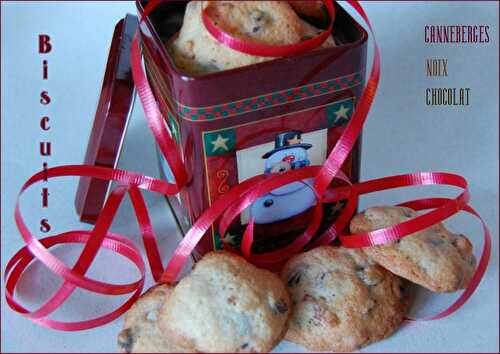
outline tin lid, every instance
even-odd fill
[[[125,18],[120,20],[115,27],[100,95],[84,161],[85,164],[115,168],[118,161],[126,130],[132,111],[135,95],[130,62],[130,55],[132,40],[137,29],[138,21],[136,16],[127,14]],[[76,209],[81,221],[92,223],[96,221],[110,188],[111,182],[87,177],[81,177],[79,182],[75,202]]]

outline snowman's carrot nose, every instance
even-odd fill
[[[285,156],[282,160],[283,162],[287,162],[290,163],[294,161],[295,160],[295,156],[293,155],[287,155],[289,156]]]

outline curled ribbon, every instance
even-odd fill
[[[322,1],[329,14],[330,20],[328,28],[324,31],[312,38],[298,43],[283,45],[269,45],[260,43],[256,43],[240,39],[218,28],[210,18],[206,8],[202,11],[202,20],[207,31],[221,43],[226,46],[234,50],[255,56],[272,57],[286,57],[304,53],[314,49],[326,41],[332,31],[335,18],[335,9],[332,1]]]
[[[422,320],[433,320],[448,316],[462,306],[477,288],[486,270],[491,251],[491,237],[486,225],[477,212],[468,205],[469,197],[466,180],[460,176],[443,172],[406,174],[352,184],[340,169],[353,147],[360,133],[373,101],[380,77],[380,53],[376,41],[371,74],[350,121],[323,166],[310,166],[278,175],[253,177],[235,186],[205,211],[181,241],[164,270],[161,261],[155,236],[141,191],[145,190],[173,196],[187,183],[188,177],[181,156],[163,123],[161,115],[141,64],[141,55],[136,34],[132,46],[131,59],[134,81],[143,106],[148,124],[175,176],[175,184],[123,170],[84,165],[71,165],[55,167],[35,174],[21,188],[20,195],[32,185],[46,179],[71,176],[95,178],[118,182],[119,186],[111,192],[92,231],[72,231],[38,240],[32,235],[22,218],[18,200],[15,211],[15,221],[26,245],[12,257],[5,268],[6,300],[10,307],[40,325],[58,330],[73,331],[96,327],[112,321],[132,306],[142,292],[145,276],[145,265],[137,247],[125,237],[110,232],[109,229],[117,210],[125,195],[129,195],[136,215],[153,278],[160,282],[174,283],[194,248],[212,224],[219,220],[219,231],[222,236],[233,219],[259,197],[280,186],[308,178],[315,178],[314,189],[317,200],[311,221],[304,233],[286,247],[272,252],[252,255],[253,222],[249,223],[243,235],[241,254],[250,261],[258,265],[275,268],[292,255],[305,249],[328,244],[338,237],[344,247],[356,248],[372,246],[394,241],[440,222],[463,210],[478,218],[482,224],[484,235],[484,245],[478,265],[468,287],[448,309]],[[434,209],[429,212],[397,225],[363,234],[347,235],[342,233],[356,209],[357,196],[380,191],[418,185],[449,185],[464,189],[456,198],[429,198],[410,201],[400,204],[418,210]],[[118,308],[95,319],[76,322],[62,322],[46,318],[63,304],[77,287],[101,294],[112,295],[131,294],[128,300]],[[14,293],[20,277],[34,259],[41,262],[54,273],[62,277],[64,282],[52,297],[36,311],[29,311],[15,300]],[[210,33],[223,44],[249,54],[265,56],[287,56],[303,52],[321,44],[331,32],[334,14],[333,2],[324,0],[332,19],[329,28],[313,39],[289,47],[285,46],[275,47],[241,41],[218,29],[203,12],[203,21]],[[101,246],[125,257],[137,267],[140,279],[128,284],[112,284],[98,281],[85,276]],[[80,243],[86,245],[75,265],[71,269],[47,250],[57,244]],[[339,200],[347,200],[346,206],[336,221],[321,235],[313,239],[322,218],[322,203],[330,203]],[[347,1],[365,21],[373,35],[371,25],[364,11],[356,0]],[[145,8],[141,21],[161,2],[153,0]],[[328,188],[335,178],[347,184],[341,187]]]

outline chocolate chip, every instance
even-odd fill
[[[227,298],[227,302],[232,305],[236,305],[236,301],[234,297],[235,296],[229,296],[231,297]]]
[[[435,246],[439,246],[443,244],[444,241],[442,239],[438,238],[429,238],[428,241],[431,245]]]
[[[133,335],[131,328],[128,328],[121,331],[118,336],[118,345],[127,353],[131,353],[132,348],[134,340]]]
[[[302,274],[300,272],[296,272],[289,278],[287,283],[289,287],[291,287],[299,284],[299,283],[301,279]]]
[[[452,245],[457,248],[461,248],[459,246],[459,240],[461,240],[457,237],[453,237],[453,239],[451,241]]]
[[[249,344],[247,343],[243,343],[245,344],[241,345],[241,349],[243,349],[247,348]]]
[[[301,301],[314,301],[314,297],[313,297],[310,295],[308,294],[306,294],[303,296],[303,300]]]
[[[262,21],[264,17],[264,13],[262,11],[258,10],[255,10],[251,12],[250,16],[253,21],[258,22]]]
[[[261,28],[260,26],[256,26],[252,28],[252,32],[254,33],[258,32]]]
[[[322,273],[321,278],[320,276],[320,280],[322,280],[323,281],[326,275],[326,273]]]
[[[277,313],[278,314],[283,314],[287,312],[288,310],[288,306],[286,302],[284,300],[280,299],[274,305],[273,312]]]
[[[309,324],[313,326],[317,327],[321,325],[321,322],[314,318],[310,318],[308,321]]]

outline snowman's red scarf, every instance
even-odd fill
[[[55,167],[35,174],[22,187],[20,195],[32,185],[48,178],[71,176],[83,176],[118,182],[119,186],[114,189],[107,200],[92,231],[72,231],[38,240],[30,232],[21,215],[18,201],[15,211],[15,221],[26,244],[8,263],[5,270],[6,298],[11,308],[43,326],[60,330],[71,331],[91,328],[108,323],[126,311],[140,296],[145,280],[145,266],[138,248],[125,237],[108,231],[125,193],[131,199],[143,239],[150,267],[155,281],[174,283],[194,248],[213,223],[219,220],[219,231],[222,236],[233,219],[259,197],[283,185],[308,178],[315,178],[315,192],[318,199],[311,222],[306,231],[290,245],[280,250],[264,254],[251,254],[253,223],[249,223],[242,240],[241,253],[250,261],[263,266],[272,266],[305,249],[328,243],[338,236],[344,247],[356,248],[381,244],[396,240],[440,222],[463,210],[477,217],[483,225],[484,245],[478,266],[468,287],[448,309],[425,319],[438,319],[451,314],[464,304],[478,286],[486,270],[491,250],[491,239],[487,227],[478,214],[468,205],[469,197],[466,180],[462,176],[446,173],[417,173],[383,178],[352,185],[340,171],[340,167],[350,152],[360,133],[373,101],[380,77],[380,53],[375,40],[373,66],[370,76],[351,120],[323,166],[298,169],[282,175],[257,176],[238,184],[203,213],[180,243],[164,270],[162,265],[156,239],[140,189],[173,196],[186,184],[187,175],[175,144],[166,129],[141,65],[141,57],[136,34],[131,55],[134,80],[149,125],[176,178],[176,184],[123,170],[83,165],[71,165]],[[426,198],[400,204],[417,210],[434,209],[429,212],[403,223],[364,234],[346,235],[341,234],[355,211],[357,197],[364,194],[415,185],[451,185],[464,190],[455,198]],[[77,287],[100,294],[115,295],[132,294],[124,304],[107,314],[91,320],[72,322],[64,322],[48,319],[49,315],[62,305]],[[26,268],[35,259],[64,279],[64,283],[46,303],[33,312],[25,308],[13,298],[16,286]],[[274,47],[244,42],[225,33],[212,24],[204,12],[203,23],[215,38],[231,48],[255,55],[285,56],[311,49],[321,44],[331,32],[334,14],[333,3],[324,0],[332,18],[329,29],[313,39],[292,46]],[[128,284],[112,284],[95,280],[85,276],[101,246],[127,258],[138,267],[140,279]],[[322,216],[322,203],[348,199],[348,203],[335,223],[322,235],[311,244],[311,239],[318,229]],[[85,247],[75,265],[70,268],[48,251],[51,246],[69,243],[83,243]],[[347,1],[365,21],[373,34],[369,20],[357,1]],[[346,182],[349,186],[327,189],[334,178]],[[146,8],[141,21],[158,5],[159,1],[152,0]]]

